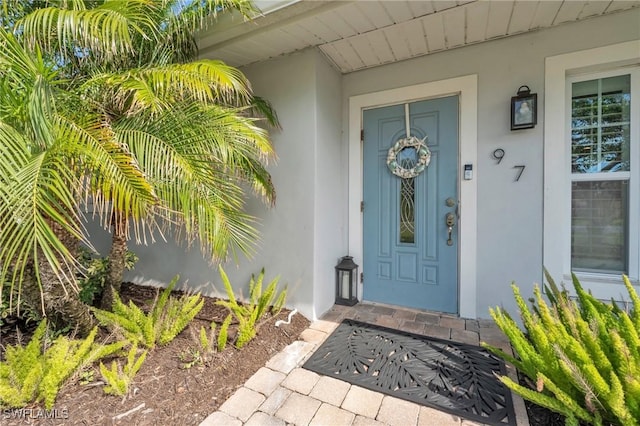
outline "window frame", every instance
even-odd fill
[[[631,162],[629,195],[640,193],[640,156],[640,130],[640,39],[622,43],[549,57],[545,61],[544,140],[544,146],[543,265],[555,280],[567,282],[571,280],[571,130],[571,112],[572,82],[623,74],[631,74]],[[626,291],[618,274],[579,272],[577,275],[585,288],[590,289],[597,298],[624,300]],[[629,276],[633,284],[637,286],[640,273],[640,239],[639,230],[640,202],[637,197],[629,205],[629,251],[628,256]],[[612,173],[611,179],[619,178]]]
[[[593,73],[583,73],[567,77],[566,116],[568,133],[565,140],[569,148],[569,155],[567,164],[569,185],[569,199],[573,201],[571,186],[573,182],[628,181],[628,203],[627,210],[628,219],[626,263],[628,269],[626,273],[633,279],[637,281],[640,274],[638,251],[640,247],[640,238],[638,226],[638,216],[640,216],[638,187],[639,146],[638,133],[635,128],[640,122],[633,123],[634,114],[638,116],[637,107],[639,102],[633,100],[640,95],[640,87],[638,87],[638,73],[640,68],[625,68]],[[629,171],[585,173],[572,173],[572,117],[573,83],[604,79],[624,75],[629,75],[631,100],[629,122],[630,128],[629,153],[630,165]],[[564,255],[569,257],[569,267],[581,280],[590,281],[594,279],[612,281],[620,280],[620,275],[616,273],[583,271],[576,271],[571,268],[571,244],[569,243],[569,253]],[[568,233],[569,242],[573,236],[571,225],[569,226]],[[571,224],[571,211],[569,220]],[[566,271],[563,275],[569,275]]]

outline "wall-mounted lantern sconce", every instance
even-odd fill
[[[511,98],[511,131],[515,130],[533,128],[537,123],[537,93],[532,93],[529,87],[525,85],[520,87],[517,92],[517,95]]]
[[[336,294],[335,303],[337,304],[351,306],[355,305],[358,301],[357,296],[357,275],[358,266],[353,260],[352,256],[344,256],[340,261],[336,267]]]

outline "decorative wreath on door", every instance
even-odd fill
[[[414,136],[400,139],[389,149],[386,162],[389,169],[395,175],[405,179],[417,177],[429,164],[431,158],[431,154],[429,149],[425,142],[427,138],[426,135],[422,140]],[[398,155],[406,148],[414,148],[416,152],[417,158],[415,165],[411,168],[405,168],[398,159]]]

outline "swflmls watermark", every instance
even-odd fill
[[[1,411],[2,419],[8,420],[9,419],[69,419],[69,413],[67,408],[59,409],[50,409],[50,410],[38,408],[22,408],[18,409],[5,409]]]

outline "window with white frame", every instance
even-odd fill
[[[571,280],[571,272],[575,272],[583,284],[596,298],[624,300],[627,294],[619,273],[626,273],[636,286],[640,283],[640,39],[551,56],[545,58],[545,90],[543,99],[544,145],[543,265],[555,280],[567,282]]]
[[[635,231],[631,218],[638,215],[639,196],[630,189],[638,167],[636,156],[639,141],[633,140],[631,128],[640,124],[632,120],[631,104],[632,90],[632,71],[617,74],[584,76],[570,79],[571,93],[570,102],[571,166],[571,270],[578,273],[611,274],[630,274],[630,246],[637,245],[639,237]],[[631,271],[634,276],[638,271]]]
[[[627,251],[628,243],[628,224],[630,152],[630,75],[619,76],[572,82],[571,103],[571,169],[572,173],[571,244],[571,263],[573,271],[619,273],[628,273]]]

